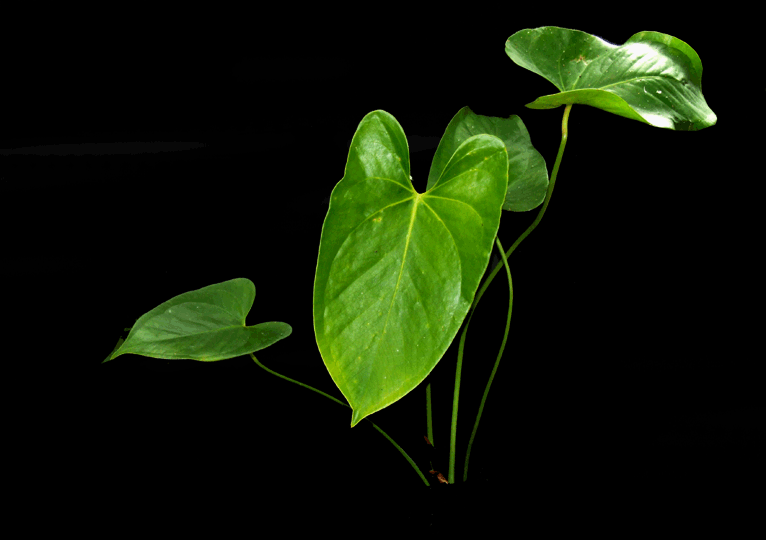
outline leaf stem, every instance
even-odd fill
[[[482,296],[500,269],[502,263],[498,262],[484,282],[475,298],[462,332],[458,352],[458,358],[456,371],[455,393],[453,399],[453,410],[450,449],[450,473],[449,482],[454,483],[454,452],[456,433],[457,407],[457,399],[459,392],[460,376],[465,337],[474,312]],[[557,175],[568,137],[568,120],[572,104],[566,104],[562,122],[562,137],[543,205],[534,221],[518,238],[505,254],[503,263],[507,265],[507,260],[519,244],[534,230],[541,220],[546,210],[553,192]],[[465,466],[467,470],[468,456],[473,439],[472,435],[466,457]],[[493,371],[485,391],[485,398],[492,381]],[[464,469],[463,482],[467,477],[467,473]],[[478,417],[474,429],[478,427]],[[481,412],[480,408],[479,417]]]
[[[502,357],[508,336],[511,318],[513,301],[513,290],[511,274],[503,248],[497,236],[495,241],[507,273],[509,289],[509,305],[506,325],[502,343],[483,395],[473,429],[467,447],[463,472],[463,482],[467,482],[467,476],[468,466],[471,449],[479,424],[483,410],[493,379],[499,366],[500,361]]]
[[[565,109],[562,124],[562,137],[557,156],[554,165],[546,195],[541,209],[533,222],[524,233],[523,232],[505,254],[508,259],[518,245],[534,230],[541,220],[546,210],[552,195],[558,171],[568,136],[568,119],[572,104],[568,104]],[[487,288],[501,267],[501,263],[499,261],[485,281],[475,298],[472,307],[474,309]]]
[[[351,408],[348,404],[344,403],[332,396],[310,386],[282,375],[268,368],[258,361],[256,357],[251,352],[250,355],[256,363],[265,370],[270,373],[291,382],[320,394],[345,407]],[[377,425],[367,418],[364,419],[372,424],[371,425],[395,446],[416,471],[427,487],[430,485],[426,478],[415,463],[403,449],[381,429]]]

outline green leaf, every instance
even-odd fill
[[[517,64],[544,77],[557,87],[560,93],[540,97],[525,106],[535,109],[548,109],[574,103],[590,105],[612,113],[662,128],[685,131],[697,130],[714,125],[718,118],[708,106],[701,92],[702,65],[699,56],[688,44],[672,36],[656,32],[640,32],[632,36],[624,45],[619,46],[581,31],[549,26],[516,32],[506,41],[506,53]]]
[[[523,122],[516,114],[508,118],[492,117],[474,114],[467,105],[459,111],[450,122],[436,150],[428,178],[427,189],[435,184],[455,151],[469,137],[480,134],[488,134],[496,136],[504,141],[507,152],[509,165],[508,174],[508,185],[503,209],[517,212],[532,210],[544,202],[548,185],[548,174],[543,156],[533,147],[527,130]]]
[[[181,294],[161,304],[138,319],[126,339],[104,362],[127,353],[162,359],[187,359],[203,361],[216,361],[245,355],[267,347],[291,334],[292,330],[288,324],[280,322],[268,322],[249,327],[245,325],[245,319],[253,304],[255,293],[254,283],[244,277],[231,280]]]
[[[468,138],[457,148],[435,183],[423,194],[417,193],[411,183],[408,143],[401,126],[391,114],[380,110],[365,115],[352,139],[344,176],[334,188],[322,230],[314,288],[314,327],[318,347],[330,375],[353,409],[351,427],[367,416],[399,400],[425,379],[447,350],[468,311],[487,264],[499,223],[507,186],[508,158],[503,140],[485,133]]]

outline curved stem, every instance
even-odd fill
[[[450,445],[450,483],[454,482],[454,451],[457,411],[457,396],[459,392],[460,373],[462,365],[462,358],[466,334],[473,314],[481,298],[499,270],[502,263],[498,263],[485,280],[474,300],[467,320],[463,328],[458,353],[455,395],[453,402],[453,422]],[[560,164],[568,136],[568,120],[572,104],[566,104],[562,122],[562,137],[543,205],[534,221],[527,229],[514,243],[505,254],[506,260],[516,248],[536,227],[541,220],[546,210],[553,192]],[[464,480],[466,475],[464,471]]]
[[[568,104],[565,109],[562,124],[562,137],[560,145],[551,176],[545,199],[543,203],[542,207],[534,221],[519,237],[509,249],[506,253],[506,257],[509,257],[520,243],[533,231],[541,220],[546,210],[552,195],[558,171],[568,136],[568,119],[572,104]],[[498,262],[485,281],[475,298],[472,307],[474,309],[487,288],[501,267],[501,263]]]
[[[509,331],[513,301],[513,291],[511,275],[503,248],[498,238],[496,236],[495,241],[507,273],[509,289],[509,305],[506,325],[504,335],[500,349],[483,395],[475,422],[467,447],[463,472],[463,482],[467,481],[467,476],[468,466],[471,449],[479,424],[483,410],[493,379],[495,375],[504,351]]]
[[[265,370],[270,373],[291,382],[320,394],[343,406],[350,408],[348,404],[344,403],[332,396],[298,381],[291,379],[272,370],[260,363],[254,355],[251,352],[250,355],[256,363]],[[371,425],[393,444],[411,465],[422,479],[426,486],[430,486],[430,485],[426,478],[414,462],[402,448],[381,429],[374,423],[367,418],[364,419],[372,424]]]

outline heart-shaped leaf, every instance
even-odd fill
[[[187,359],[203,361],[216,361],[246,355],[264,348],[290,335],[292,329],[288,324],[280,322],[268,322],[249,327],[245,325],[245,319],[253,304],[255,296],[255,285],[246,278],[238,278],[181,294],[161,304],[138,319],[126,339],[104,362],[128,353],[163,359]]]
[[[442,357],[465,318],[487,264],[499,223],[507,187],[508,158],[503,140],[485,133],[467,138],[453,153],[438,179],[423,195],[415,191],[411,182],[408,144],[401,126],[391,114],[378,110],[365,115],[352,139],[344,176],[333,189],[321,236],[314,290],[314,327],[318,347],[330,375],[353,409],[351,427],[367,416],[399,400],[423,381]]]
[[[523,122],[516,114],[508,118],[492,117],[474,114],[467,105],[459,111],[450,122],[436,150],[428,178],[427,189],[435,184],[455,151],[467,138],[479,134],[489,134],[499,137],[505,144],[509,161],[508,178],[508,185],[503,209],[517,212],[530,210],[537,207],[545,200],[548,184],[548,173],[543,156],[533,147],[527,130]]]
[[[615,114],[663,128],[686,131],[698,130],[714,125],[718,118],[708,106],[701,92],[702,65],[699,56],[688,44],[672,36],[656,32],[638,32],[620,46],[581,31],[549,26],[516,32],[506,41],[506,53],[517,64],[544,77],[557,87],[560,93],[540,97],[525,106],[535,109],[547,109],[575,103],[593,106]]]

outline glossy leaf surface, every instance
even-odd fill
[[[246,278],[238,278],[181,294],[161,304],[138,319],[126,339],[105,362],[127,353],[162,359],[187,359],[203,361],[216,361],[245,355],[262,349],[290,335],[292,329],[288,324],[280,322],[268,322],[249,327],[245,325],[245,319],[253,304],[255,296],[255,285]]]
[[[549,26],[516,32],[506,41],[506,53],[517,64],[544,77],[556,86],[560,93],[540,97],[525,106],[535,109],[547,109],[575,103],[589,105],[622,116],[662,128],[685,131],[697,130],[714,125],[717,118],[704,99],[701,89],[702,66],[699,56],[688,44],[672,36],[657,32],[639,32],[628,39],[624,45],[619,46],[581,31]]]
[[[427,188],[435,184],[455,151],[469,137],[479,134],[488,134],[496,136],[505,143],[509,163],[508,176],[508,184],[503,209],[511,211],[527,211],[538,207],[544,200],[548,185],[548,174],[543,156],[533,147],[527,130],[523,122],[516,114],[508,118],[492,117],[474,114],[467,105],[459,111],[450,122],[437,148],[429,174]]]
[[[390,113],[378,110],[365,115],[352,139],[344,175],[333,190],[322,230],[314,288],[314,327],[318,348],[332,378],[353,409],[351,427],[367,416],[399,400],[418,385],[437,364],[455,336],[469,308],[487,264],[499,223],[507,187],[508,158],[503,140],[485,133],[468,138],[457,148],[432,186],[423,194],[416,193],[411,182],[408,144],[402,127]]]

